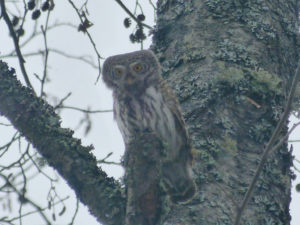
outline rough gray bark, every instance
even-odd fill
[[[160,173],[163,151],[163,145],[156,135],[150,132],[146,132],[136,134],[134,139],[129,146],[126,146],[125,158],[124,162],[126,190],[127,195],[126,218],[125,225],[148,225],[159,224],[162,215],[163,193],[160,183],[161,176]]]
[[[203,0],[199,1],[159,0],[157,29],[154,35],[153,49],[159,57],[164,70],[164,75],[175,90],[180,101],[195,149],[195,178],[198,185],[198,195],[186,205],[174,206],[164,225],[219,224],[232,224],[258,164],[265,144],[267,143],[282,113],[286,100],[286,94],[297,65],[297,21],[298,9],[296,0],[282,1],[271,1],[251,0],[247,1],[231,0]],[[291,154],[285,145],[271,155],[260,177],[253,195],[243,216],[241,224],[290,224],[289,210],[291,179],[292,174],[290,170],[292,163]],[[288,130],[286,126],[281,136]]]

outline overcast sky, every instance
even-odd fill
[[[101,81],[95,84],[98,75],[98,71],[86,64],[76,60],[72,60],[53,53],[49,57],[49,82],[44,90],[49,94],[51,103],[52,96],[62,98],[72,91],[71,97],[64,104],[82,108],[101,109],[112,109],[112,100],[111,93]],[[140,45],[131,43],[128,38],[134,27],[127,29],[123,26],[123,19],[128,16],[115,1],[99,0],[88,2],[89,20],[94,24],[89,30],[95,42],[100,55],[105,58],[112,55],[124,53],[140,49]],[[109,160],[118,162],[124,151],[122,138],[111,113],[91,114],[93,122],[92,130],[88,136],[84,137],[84,129],[77,129],[74,136],[82,139],[84,145],[94,144],[95,148],[93,152],[98,159],[104,158],[108,153],[113,152]],[[76,56],[89,55],[96,59],[94,51],[86,35],[68,27],[62,26],[48,32],[48,46]],[[55,1],[56,7],[50,18],[50,24],[57,22],[69,22],[78,26],[79,18],[67,1]],[[37,202],[43,202],[47,206],[46,196],[50,186],[49,180],[42,176],[31,181],[28,195]],[[76,202],[73,193],[65,183],[63,179],[60,179],[60,184],[56,189],[61,197],[72,196],[67,202],[67,211],[65,215],[58,219],[56,224],[67,224],[75,209]],[[41,76],[43,65],[40,57],[31,57],[26,59],[26,68],[35,87],[39,91],[39,82],[32,76],[33,72]],[[61,113],[62,121],[62,126],[75,129],[83,116],[79,111],[65,110]],[[8,38],[8,33],[4,21],[0,19],[0,43],[6,43],[0,46],[0,54],[6,54],[13,49],[12,40]],[[291,212],[293,219],[292,225],[300,225],[299,209],[300,201],[300,193],[296,193],[293,186],[292,191],[293,201],[291,205]],[[80,211],[75,221],[76,225],[88,224],[93,225],[98,225],[97,221],[88,213],[87,208],[80,204]],[[154,11],[147,1],[140,1],[144,3],[143,8],[147,24],[154,25]],[[105,165],[101,167],[111,176],[118,178],[122,176],[123,170],[120,166]],[[37,49],[43,49],[43,39],[40,37],[24,48],[23,53],[31,52]],[[0,146],[8,141],[14,130],[0,127]],[[38,215],[25,217],[22,225],[39,225],[41,220]],[[8,160],[13,160],[18,148],[16,147],[0,161],[1,166]],[[8,58],[3,59],[20,74],[18,63],[15,59]],[[294,143],[294,153],[300,160],[300,144]],[[134,10],[136,0],[124,1],[130,10]],[[300,130],[298,129],[291,135],[291,139],[299,139]],[[151,37],[144,44],[144,49],[148,48],[151,42]],[[29,33],[27,29],[31,29],[32,23],[28,22],[25,39]],[[50,167],[46,171],[50,176],[55,176]],[[40,20],[42,24],[46,21],[43,14]],[[8,211],[2,213],[0,209],[0,217],[4,216]],[[81,1],[73,1],[79,6]],[[300,179],[297,178],[295,183],[300,183]],[[0,123],[6,120],[0,117]]]

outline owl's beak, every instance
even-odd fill
[[[131,74],[127,74],[126,79],[128,84],[130,85],[134,82],[134,78]]]

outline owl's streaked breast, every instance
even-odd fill
[[[123,136],[125,143],[129,143],[130,139],[131,139],[135,132],[142,131],[146,129],[149,129],[154,132],[160,137],[168,144],[170,148],[175,149],[180,145],[181,138],[176,131],[174,116],[171,111],[165,103],[161,92],[154,87],[150,85],[145,91],[142,95],[134,97],[129,97],[124,101],[115,101],[114,110],[115,118]]]

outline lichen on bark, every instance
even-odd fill
[[[260,159],[264,146],[268,141],[283,111],[291,79],[294,74],[298,58],[297,47],[297,32],[298,8],[295,0],[278,2],[270,1],[252,0],[248,1],[222,0],[189,1],[185,4],[178,0],[158,0],[158,10],[157,29],[154,35],[152,48],[158,56],[163,67],[164,75],[177,94],[196,150],[194,170],[199,193],[188,205],[174,207],[165,224],[232,224],[238,209]],[[277,224],[289,224],[290,218],[289,211],[292,157],[286,144],[270,156],[257,185],[253,196],[243,217],[242,224],[265,224],[272,221]],[[287,132],[287,126],[282,132],[281,137]],[[196,60],[191,60],[194,54]],[[182,12],[179,16],[178,11]]]

